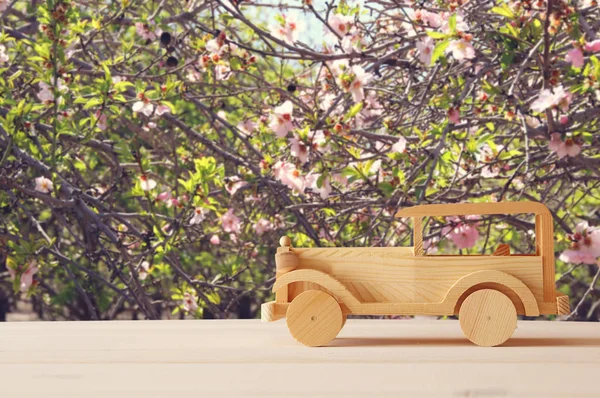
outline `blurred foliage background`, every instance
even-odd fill
[[[296,246],[410,246],[411,226],[392,217],[397,209],[418,204],[536,200],[550,207],[555,223],[556,281],[559,290],[570,295],[574,311],[569,319],[599,320],[598,259],[600,255],[600,136],[597,129],[600,112],[599,10],[596,1],[405,1],[383,0],[364,2],[340,1],[123,1],[0,0],[0,320],[27,303],[35,318],[47,320],[67,319],[256,318],[261,303],[270,299],[275,267],[274,255],[279,237],[288,234]],[[508,243],[513,253],[533,253],[533,218],[526,215],[467,219],[430,219],[424,234],[429,253],[490,254],[499,243]]]

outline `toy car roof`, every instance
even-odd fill
[[[537,214],[550,214],[549,209],[542,203],[530,201],[519,201],[517,202],[497,202],[475,203],[439,204],[418,205],[401,209],[396,213],[395,217],[416,217],[439,216],[483,215],[490,214],[525,214],[530,213]]]

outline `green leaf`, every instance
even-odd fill
[[[88,109],[92,108],[99,105],[103,103],[103,100],[100,98],[92,98],[85,104],[83,109],[87,110]]]
[[[432,38],[435,39],[445,39],[449,37],[450,35],[443,33],[435,31],[427,31],[427,35]]]
[[[232,57],[230,60],[230,64],[231,70],[236,71],[241,69],[242,65],[242,64],[239,58],[235,57]]]
[[[395,190],[394,186],[391,183],[387,182],[383,182],[378,185],[379,189],[383,192],[386,197],[390,197],[392,195]]]
[[[484,79],[482,83],[482,89],[488,94],[492,95],[497,94],[501,94],[501,90],[491,84],[486,80]]]
[[[352,106],[349,111],[344,118],[344,121],[346,121],[350,119],[355,116],[361,111],[363,107],[363,103],[362,102]]]
[[[456,31],[456,14],[454,14],[449,18],[448,25],[451,32],[451,33],[455,33]]]
[[[502,16],[504,16],[511,19],[515,18],[515,14],[513,12],[508,6],[509,5],[504,4],[504,5],[496,7],[493,7],[491,10],[492,12]]]
[[[512,64],[515,56],[514,52],[504,52],[501,58],[501,65],[504,70],[508,69]]]
[[[112,76],[110,71],[107,65],[106,64],[102,64],[102,66],[104,70],[105,76],[105,80],[109,82],[112,82]]]
[[[220,17],[225,23],[227,27],[229,24],[234,18],[233,16],[227,13],[224,13],[220,15]]]
[[[433,66],[438,59],[443,56],[446,49],[450,43],[448,39],[437,44],[432,52],[431,63],[430,65]]]

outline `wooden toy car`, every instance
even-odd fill
[[[261,305],[263,323],[273,321],[286,317],[289,330],[297,341],[308,346],[323,346],[336,337],[344,325],[348,315],[458,315],[462,330],[469,340],[480,346],[497,346],[509,339],[516,328],[517,315],[536,316],[543,314],[569,314],[569,298],[555,290],[554,240],[552,215],[545,205],[535,202],[502,202],[490,203],[415,206],[398,211],[395,217],[413,217],[413,247],[315,248],[293,248],[287,236],[282,237],[276,256],[276,280],[273,287],[277,299]],[[509,246],[503,244],[491,255],[425,255],[423,248],[423,217],[486,215],[491,214],[535,214],[536,253],[522,255],[510,254]]]

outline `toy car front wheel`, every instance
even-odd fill
[[[299,342],[307,346],[322,346],[327,344],[337,336],[343,325],[344,318],[341,307],[335,298],[325,292],[317,290],[308,290],[297,296],[290,304],[287,310],[286,317],[288,328],[292,336]]]
[[[472,293],[465,299],[460,308],[459,313],[459,321],[463,332],[468,339],[475,344],[481,346],[496,346],[502,344],[512,336],[516,327],[517,319],[517,314],[516,309],[509,297],[498,291],[491,289],[482,289]]]

